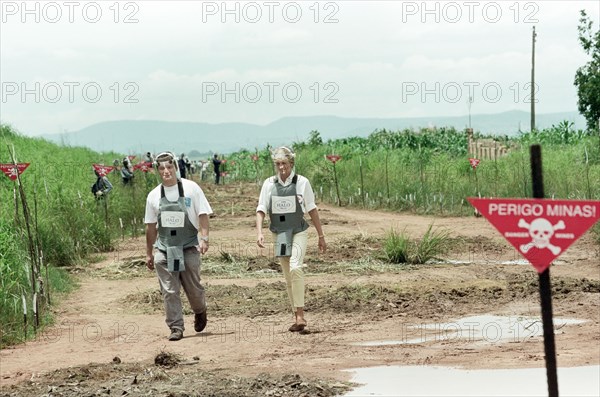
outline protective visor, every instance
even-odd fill
[[[155,160],[155,166],[157,167],[163,163],[171,164],[175,166],[176,170],[178,168],[177,165],[177,161],[175,161],[175,156],[170,152],[163,152],[159,154],[158,154]]]

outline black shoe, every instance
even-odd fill
[[[195,313],[194,328],[196,332],[202,332],[205,328],[207,324],[207,315],[206,310],[202,313]]]
[[[173,328],[172,330],[171,328],[171,333],[169,337],[167,338],[171,341],[177,341],[182,339],[183,337],[183,332],[181,329]]]

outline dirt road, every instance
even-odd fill
[[[187,310],[184,340],[169,343],[155,275],[147,271],[141,262],[145,247],[142,236],[123,241],[117,251],[101,255],[99,262],[74,270],[81,287],[56,306],[56,323],[33,341],[0,351],[1,396],[77,395],[227,395],[238,396],[271,395],[336,395],[348,390],[349,373],[341,370],[375,365],[444,365],[471,368],[543,367],[544,363],[543,339],[524,327],[507,339],[497,337],[501,329],[482,322],[471,326],[489,331],[478,337],[457,336],[447,324],[456,324],[460,318],[479,315],[504,316],[511,318],[540,317],[537,274],[483,218],[438,218],[320,205],[320,213],[329,246],[328,253],[319,256],[313,228],[306,260],[308,332],[303,335],[287,332],[292,318],[287,307],[282,275],[267,253],[256,248],[254,227],[255,185],[204,186],[216,214],[211,220],[211,248],[203,263],[202,278],[208,294],[209,324],[204,333],[193,332],[193,315]],[[560,257],[551,268],[555,318],[585,320],[577,325],[565,325],[556,330],[557,361],[560,366],[598,365],[600,361],[600,253],[589,232]],[[450,231],[454,246],[441,263],[413,266],[386,264],[380,260],[384,236],[391,227],[419,238],[432,223],[438,228]],[[421,337],[421,342],[360,345],[365,342],[412,340]],[[155,364],[156,357],[172,359],[161,362]]]

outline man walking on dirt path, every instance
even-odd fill
[[[147,195],[145,215],[146,233],[146,255],[147,267],[151,270],[156,270],[166,313],[166,323],[171,332],[169,340],[174,341],[183,339],[184,323],[180,290],[182,286],[195,315],[194,328],[196,332],[201,332],[206,327],[207,319],[204,287],[200,283],[201,254],[206,253],[209,247],[209,216],[212,210],[200,186],[191,180],[177,178],[177,160],[172,152],[163,152],[156,157],[154,165],[160,176],[162,182]]]

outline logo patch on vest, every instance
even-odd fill
[[[292,213],[296,212],[296,196],[272,196],[272,207],[271,209],[273,214],[281,214]]]
[[[184,212],[178,211],[165,211],[161,213],[161,227],[172,228],[184,227],[185,216]]]

